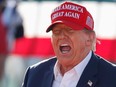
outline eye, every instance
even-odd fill
[[[69,33],[74,33],[74,30],[70,28],[68,30]]]
[[[56,35],[60,34],[60,30],[53,30],[53,34],[57,34]]]

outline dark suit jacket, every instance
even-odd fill
[[[107,61],[106,61],[93,53],[91,58],[89,62],[84,70],[80,79],[76,87],[116,87],[116,66],[112,64]],[[24,82],[22,86],[23,87],[52,87],[52,85],[54,78],[53,69],[57,59],[56,58],[53,58],[43,61],[42,62],[29,67],[27,70],[25,77]]]

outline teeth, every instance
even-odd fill
[[[70,52],[68,51],[62,51],[63,54]]]
[[[68,46],[68,44],[61,44],[61,46]]]

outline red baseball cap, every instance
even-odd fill
[[[47,28],[46,32],[50,32],[48,31],[52,30],[53,26],[54,25],[58,23],[62,23],[65,24],[65,25],[70,27],[75,30],[81,30],[85,28],[89,30],[93,30],[94,26],[94,21],[91,15],[87,10],[86,8],[78,4],[71,2],[65,2],[63,3],[59,6],[54,9],[51,15],[51,25]]]

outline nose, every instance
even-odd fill
[[[69,36],[65,33],[67,32],[62,31],[60,34],[59,38],[61,39],[65,39]]]

